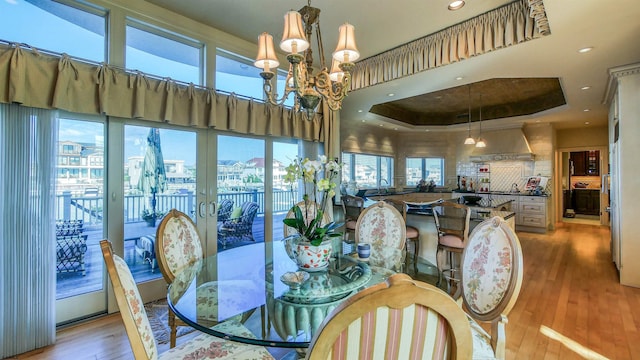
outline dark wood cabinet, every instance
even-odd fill
[[[600,190],[584,189],[573,189],[573,195],[574,209],[576,214],[595,215],[600,215]]]
[[[572,175],[577,176],[599,176],[599,150],[592,150],[588,151],[570,152],[570,159],[573,169]]]

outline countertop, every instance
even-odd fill
[[[379,193],[376,189],[370,189],[364,194],[363,198],[391,196],[395,195],[418,194],[461,194],[462,196],[467,195],[500,195],[523,196],[538,196],[547,197],[551,195],[544,193],[537,195],[530,191],[522,191],[518,192],[502,191],[481,192],[457,190],[447,190],[441,189],[431,192],[425,192],[414,190],[402,190],[404,191],[386,190],[382,189]],[[591,189],[582,189],[585,190],[593,190]]]

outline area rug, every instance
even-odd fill
[[[154,335],[158,344],[162,344],[169,343],[170,339],[170,329],[168,323],[168,306],[165,298],[160,300],[145,304],[145,309]],[[178,326],[177,331],[177,337],[179,337],[190,333],[194,331],[193,327],[183,326]]]

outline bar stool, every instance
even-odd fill
[[[345,194],[341,196],[341,199],[344,216],[344,235],[343,240],[345,243],[352,244],[355,242],[355,231],[358,218],[362,212],[364,208],[364,198]],[[350,234],[353,234],[353,237],[350,237]]]
[[[438,235],[438,244],[436,258],[437,265],[439,273],[438,286],[440,286],[442,279],[446,279],[449,293],[455,298],[459,297],[460,293],[460,266],[462,253],[468,240],[471,209],[466,205],[449,202],[444,202],[437,205],[433,206],[433,214]]]

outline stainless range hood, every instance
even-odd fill
[[[470,158],[471,162],[481,162],[506,160],[523,161],[530,161],[534,160],[534,155],[524,134],[521,128],[516,129],[508,129],[484,132],[480,136],[484,138],[487,145],[485,148],[474,148]]]

